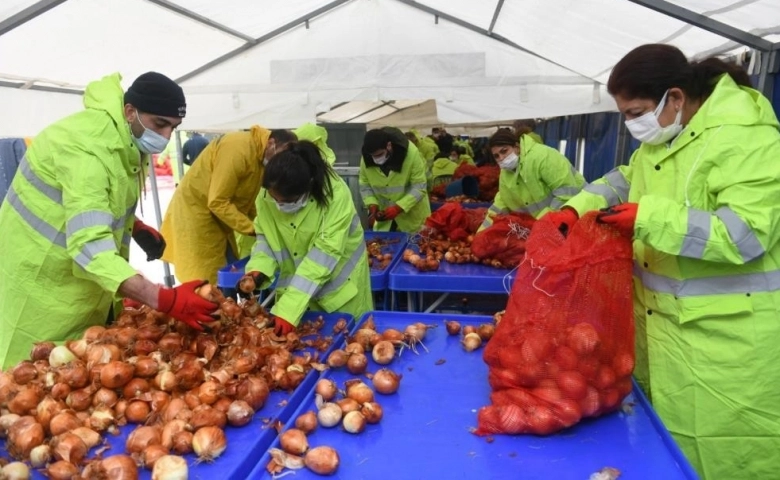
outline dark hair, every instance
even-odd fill
[[[437,153],[434,160],[443,159],[441,158],[450,160],[449,159],[450,157],[450,154],[444,152],[440,152],[438,153]]]
[[[292,142],[287,149],[274,155],[265,167],[263,179],[263,187],[276,192],[285,197],[299,197],[307,192],[321,206],[327,206],[332,192],[331,176],[336,175],[329,164],[323,159],[317,146],[308,141]]]
[[[270,135],[269,139],[274,139],[277,144],[283,144],[298,141],[297,136],[291,130],[281,129],[272,129]]]
[[[517,146],[519,141],[519,135],[515,133],[512,129],[505,128],[501,128],[497,131],[489,138],[487,146],[489,149],[498,146]]]
[[[373,152],[382,149],[386,149],[387,143],[392,141],[391,135],[383,129],[374,129],[369,131],[365,134],[363,142],[362,152],[369,155]]]
[[[659,102],[667,90],[674,87],[681,88],[690,98],[704,101],[713,91],[718,78],[727,72],[738,85],[750,87],[750,79],[746,72],[739,66],[727,63],[717,58],[710,58],[697,62],[689,62],[683,53],[676,47],[664,44],[646,44],[633,49],[616,64],[611,73],[607,85],[608,92],[613,96],[620,95],[627,98],[645,98]]]

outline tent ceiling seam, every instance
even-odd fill
[[[58,87],[40,86],[23,82],[19,83],[6,81],[0,81],[0,87],[7,88],[11,88],[23,90],[30,90],[78,95],[83,95],[84,90],[80,90]]]
[[[145,0],[165,9],[195,21],[201,24],[206,25],[235,37],[239,38],[247,42],[253,42],[254,38],[248,35],[238,31],[218,22],[212,20],[184,7],[166,0]]]
[[[348,123],[355,119],[360,118],[360,117],[372,112],[389,105],[391,106],[391,102],[385,101],[381,101],[381,103],[359,114],[339,123]]]
[[[1,36],[31,20],[36,17],[52,9],[65,2],[67,0],[41,0],[26,8],[0,22],[0,36]]]
[[[709,17],[720,14],[729,12],[751,4],[761,0],[742,0],[718,9],[701,12],[702,15]],[[677,38],[694,27],[690,24],[686,24],[675,32],[663,39],[662,39],[660,43],[668,43]]]
[[[304,23],[313,18],[328,12],[337,7],[352,0],[335,0],[306,14],[291,21],[286,24],[231,51],[187,73],[176,79],[177,84],[190,79],[244,52],[284,33],[299,25]]]
[[[499,0],[494,11],[494,13],[491,22],[487,31],[487,36],[491,36],[504,2],[504,0]]]

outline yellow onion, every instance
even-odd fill
[[[182,457],[174,455],[166,455],[156,460],[152,473],[152,480],[188,480],[188,468],[187,463]]]
[[[140,454],[144,449],[150,445],[157,445],[161,444],[161,433],[159,429],[151,426],[141,426],[130,433],[126,442],[126,451],[131,454]]]
[[[75,478],[79,475],[79,468],[71,463],[66,461],[58,461],[49,465],[46,470],[46,474],[50,480],[71,480]]]
[[[367,364],[367,357],[362,353],[358,353],[350,355],[350,356],[347,362],[347,368],[349,372],[355,375],[363,374],[366,370]]]
[[[52,418],[49,427],[50,432],[52,436],[56,436],[82,426],[83,424],[73,412],[67,411],[61,411]]]
[[[229,404],[227,415],[227,420],[229,425],[236,427],[244,426],[250,422],[254,414],[254,410],[252,408],[247,402],[240,400],[236,400]]]
[[[173,446],[173,439],[176,434],[183,431],[188,431],[192,428],[183,420],[174,419],[164,424],[161,435],[161,445],[170,450]]]
[[[391,394],[396,392],[399,387],[402,376],[388,369],[384,368],[374,374],[372,381],[374,387],[377,392],[383,394]]]
[[[373,401],[374,397],[373,392],[369,386],[357,379],[346,381],[346,394],[348,398],[352,398],[360,404]]]
[[[98,445],[101,441],[101,437],[98,432],[87,427],[77,427],[69,432],[77,436],[84,442],[88,449],[92,448]]]
[[[360,412],[365,418],[367,423],[371,424],[375,424],[380,422],[383,416],[383,410],[380,404],[373,402],[367,402],[362,405]]]
[[[296,419],[295,423],[295,427],[303,432],[303,433],[308,434],[315,430],[317,426],[317,414],[313,411],[307,411],[306,413],[302,414]]]
[[[50,446],[46,444],[42,444],[33,448],[30,453],[30,461],[31,465],[35,468],[42,468],[51,461],[52,457],[52,452]]]
[[[114,480],[134,480],[138,479],[138,470],[135,462],[129,455],[114,455],[106,458],[100,462],[100,466],[105,472],[106,478]]]
[[[365,429],[366,421],[365,417],[358,411],[349,411],[344,417],[342,423],[344,430],[350,433],[360,433]]]
[[[315,386],[315,393],[321,395],[324,401],[329,401],[333,399],[336,395],[338,391],[337,385],[333,380],[324,378],[319,380],[318,380]]]
[[[325,446],[321,446],[310,449],[304,457],[304,461],[307,468],[320,475],[332,475],[338,468],[340,461],[338,454],[335,449]]]
[[[337,368],[342,367],[346,365],[348,356],[344,350],[339,349],[332,351],[329,355],[326,362],[330,368]]]
[[[0,470],[0,478],[7,480],[27,480],[30,478],[30,474],[29,467],[25,464],[21,462],[11,462],[4,466]]]
[[[225,413],[208,405],[200,405],[193,410],[193,414],[190,423],[193,429],[197,430],[202,427],[211,426],[222,428],[227,424],[227,418]]]
[[[304,432],[295,428],[293,428],[283,432],[280,436],[280,447],[286,452],[295,455],[302,455],[307,451],[309,447],[307,439]]]
[[[8,428],[7,435],[7,448],[10,454],[17,458],[28,458],[32,449],[42,444],[45,438],[43,426],[37,422],[35,418],[31,416],[22,416]]]
[[[67,432],[53,438],[52,443],[52,451],[56,460],[61,460],[75,464],[79,464],[83,460],[86,455],[88,450],[86,444],[77,435]]]
[[[127,363],[119,361],[113,361],[106,364],[101,370],[100,377],[100,381],[103,387],[110,388],[118,388],[122,387],[130,381],[133,377],[134,367]]]
[[[193,433],[188,431],[181,431],[173,436],[173,444],[172,449],[176,454],[183,455],[193,452],[192,440],[193,442]]]
[[[196,431],[192,440],[193,450],[198,456],[198,461],[210,461],[220,456],[226,448],[226,438],[222,429],[212,426],[206,426]]]
[[[462,344],[464,349],[468,352],[474,351],[480,347],[482,343],[482,339],[477,332],[470,332],[463,337]]]
[[[156,462],[162,457],[169,454],[168,449],[161,445],[150,445],[145,449],[143,451],[141,457],[141,462],[142,466],[146,468],[151,470]]]

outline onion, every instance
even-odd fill
[[[61,345],[53,348],[50,353],[49,358],[49,364],[55,368],[60,367],[76,359],[76,357],[65,345]]]
[[[364,373],[366,371],[367,363],[367,357],[362,353],[350,355],[350,356],[347,362],[347,368],[350,373],[357,375]]]
[[[169,454],[168,449],[161,445],[149,445],[142,453],[141,458],[141,462],[142,466],[151,470],[156,462],[162,457]]]
[[[118,419],[119,418],[124,418],[124,414],[126,410],[126,408],[128,404],[127,400],[123,399],[119,399],[114,407],[115,413]]]
[[[147,426],[140,426],[130,433],[126,442],[126,451],[131,454],[140,454],[144,449],[150,445],[157,445],[161,444],[161,433],[158,428]]]
[[[244,426],[250,422],[255,412],[247,402],[241,400],[237,400],[230,403],[227,413],[227,420],[229,425],[236,427]]]
[[[173,446],[173,439],[176,434],[183,431],[188,431],[190,428],[184,420],[176,419],[165,423],[161,435],[161,445],[170,450]]]
[[[38,404],[41,400],[43,393],[42,389],[36,384],[33,384],[22,387],[7,405],[8,410],[12,413],[20,415],[26,415],[36,410]]]
[[[86,354],[87,363],[87,367],[90,371],[96,366],[108,364],[109,362],[118,360],[120,357],[120,353],[118,349],[115,345],[107,344],[92,344],[88,346]]]
[[[270,392],[268,385],[263,378],[250,376],[246,378],[237,386],[236,399],[245,401],[256,411],[260,410],[263,406]]]
[[[308,434],[315,430],[317,426],[317,414],[313,411],[308,411],[301,415],[296,419],[294,427],[302,431],[306,434]]]
[[[345,351],[340,349],[336,349],[329,355],[326,362],[330,368],[337,368],[342,367],[346,364],[347,360],[347,356]]]
[[[394,344],[400,343],[404,341],[404,334],[398,330],[390,328],[381,333],[383,339],[389,341]]]
[[[215,403],[219,398],[224,389],[220,384],[214,381],[206,381],[199,386],[198,392],[198,396],[202,404],[211,405]]]
[[[148,340],[154,342],[158,342],[166,332],[166,327],[152,324],[145,324],[147,325],[140,326],[137,330],[137,338],[140,340]]]
[[[140,397],[143,393],[148,392],[151,388],[148,381],[142,378],[133,378],[122,388],[122,396],[127,399],[134,399],[132,398]]]
[[[197,387],[190,390],[185,393],[183,398],[188,408],[193,409],[201,405],[200,398],[198,394],[198,389]]]
[[[92,402],[93,406],[97,407],[100,406],[114,407],[118,400],[118,396],[116,392],[110,389],[103,387],[96,392],[93,397]]]
[[[50,464],[46,470],[46,473],[50,480],[70,480],[76,478],[79,474],[79,468],[71,463],[64,461],[57,461],[57,462]]]
[[[446,324],[446,329],[449,335],[455,335],[459,334],[461,330],[461,326],[459,322],[455,321],[447,321]]]
[[[336,334],[340,333],[345,330],[346,330],[348,324],[347,323],[346,319],[342,318],[340,318],[336,323],[333,328],[333,333]]]
[[[77,427],[69,432],[77,436],[84,442],[88,449],[92,448],[98,445],[101,441],[101,437],[99,433],[92,429],[87,427]]]
[[[106,478],[113,480],[138,480],[138,470],[135,462],[129,455],[113,455],[100,461],[100,466],[105,472]]]
[[[390,364],[395,355],[395,349],[394,345],[390,342],[386,340],[382,340],[377,343],[373,348],[372,352],[372,356],[374,360],[377,364],[384,365]]]
[[[38,375],[38,371],[32,361],[22,361],[11,370],[12,375],[15,382],[20,385],[24,385],[34,380]]]
[[[147,355],[156,350],[157,350],[157,344],[150,340],[138,339],[133,345],[133,350],[132,350],[135,355]]]
[[[35,468],[42,468],[51,461],[52,457],[52,452],[50,446],[46,444],[42,444],[35,447],[31,450],[30,455],[30,461],[31,465]]]
[[[88,451],[86,444],[77,435],[67,432],[53,438],[52,443],[52,449],[54,456],[57,460],[63,460],[75,464],[79,464],[84,458]]]
[[[115,423],[114,414],[110,407],[102,406],[94,409],[89,419],[89,426],[96,431],[103,431],[107,429]]]
[[[202,366],[196,362],[191,362],[193,363],[186,364],[176,371],[175,376],[179,387],[185,390],[189,390],[198,387],[203,382],[205,377]]]
[[[3,467],[0,471],[0,477],[7,480],[28,480],[30,477],[30,473],[29,469],[25,463],[19,462],[11,462]]]
[[[202,427],[213,426],[219,427],[221,429],[226,425],[227,421],[226,414],[208,405],[201,405],[196,408],[193,411],[192,417],[190,421],[192,428],[196,430]]]
[[[177,385],[177,380],[175,376],[172,371],[166,370],[161,370],[155,377],[153,382],[154,386],[160,390],[167,392],[171,392]]]
[[[360,404],[374,401],[374,395],[370,387],[360,380],[354,379],[346,382],[346,396],[355,400]]]
[[[347,345],[344,350],[346,354],[351,355],[358,354],[362,354],[365,352],[365,348],[360,344],[356,342],[354,342]]]
[[[383,416],[383,410],[380,404],[373,402],[367,402],[362,405],[360,412],[365,418],[367,423],[372,424],[379,423]]]
[[[226,438],[222,429],[212,426],[206,426],[196,431],[193,437],[192,442],[193,450],[198,456],[198,461],[210,461],[220,456],[226,448]]]
[[[355,334],[352,339],[352,342],[359,344],[363,347],[364,351],[369,349],[372,344],[372,340],[376,343],[375,337],[379,336],[377,332],[371,329],[361,328]]]
[[[94,391],[90,388],[82,388],[84,389],[73,390],[66,399],[67,406],[77,412],[87,410],[91,406],[93,401],[92,396]]]
[[[159,365],[155,359],[148,357],[144,356],[138,358],[134,365],[134,373],[136,376],[146,378],[155,376],[159,370]]]
[[[134,368],[133,366],[127,363],[119,361],[112,361],[104,366],[101,370],[100,377],[100,381],[103,386],[107,388],[119,388],[125,385],[133,378]]]
[[[75,414],[69,411],[62,411],[52,418],[49,426],[49,430],[52,436],[56,436],[82,426],[82,422],[77,418]]]
[[[317,414],[317,418],[320,425],[327,428],[335,426],[341,421],[342,415],[342,409],[336,403],[324,403],[319,410]]]
[[[336,395],[338,391],[337,386],[333,380],[323,378],[318,381],[315,387],[315,393],[321,395],[325,401],[329,401],[333,399]]]
[[[329,475],[334,473],[338,468],[340,460],[338,454],[335,449],[325,446],[320,446],[309,450],[304,458],[305,465],[314,472],[321,475]]]
[[[0,416],[0,438],[5,438],[9,429],[15,422],[21,418],[19,415],[10,413]]]
[[[170,395],[163,391],[156,391],[154,390],[150,392],[150,404],[152,411],[157,412],[163,411],[170,401]],[[147,399],[146,395],[144,395],[144,399]]]
[[[91,343],[101,338],[104,333],[106,329],[105,327],[99,325],[95,325],[87,328],[82,336],[83,339],[88,342]]]
[[[495,332],[495,326],[491,324],[481,324],[477,329],[477,333],[482,340],[486,342],[490,340]]]
[[[187,408],[187,406],[184,400],[180,398],[173,398],[166,406],[163,411],[163,421],[167,423],[177,418],[180,411]]]
[[[467,325],[462,328],[462,332],[464,336],[464,337],[470,333],[475,333],[477,332],[477,328],[475,326],[471,325]]]
[[[183,431],[174,435],[173,440],[173,445],[172,450],[176,453],[180,455],[184,455],[192,452],[193,450],[192,444],[193,438],[193,434],[188,431]]]
[[[360,404],[355,400],[351,398],[344,398],[335,402],[341,410],[343,415],[352,411],[356,411],[360,409]]]
[[[221,396],[212,406],[217,409],[227,414],[229,409],[232,402],[231,398],[225,396]]]
[[[63,400],[67,398],[71,391],[71,389],[67,384],[63,383],[57,383],[52,386],[51,391],[51,395],[54,400]]]
[[[480,347],[482,343],[482,338],[477,333],[473,332],[465,335],[462,341],[462,344],[465,350],[468,352],[474,351]]]
[[[38,421],[44,428],[44,430],[48,430],[52,418],[65,407],[62,403],[55,400],[50,396],[46,396],[36,407],[36,417]]]
[[[394,393],[398,390],[402,376],[388,369],[384,368],[374,374],[372,381],[374,387],[377,392],[383,394],[390,394]]]
[[[188,468],[187,463],[182,457],[174,455],[166,455],[156,460],[152,473],[152,480],[188,480]]]
[[[183,347],[183,337],[178,333],[173,332],[165,334],[159,341],[158,346],[159,350],[163,353],[169,355],[173,355],[179,352]]]
[[[302,431],[294,428],[284,431],[280,436],[280,447],[286,452],[295,455],[302,455],[308,450],[309,446],[305,433]]]
[[[427,332],[428,326],[420,322],[407,326],[404,331],[405,338],[410,338],[414,342],[418,342],[423,340]]]
[[[57,381],[67,384],[71,389],[84,388],[89,384],[90,378],[90,373],[84,363],[79,360],[70,363],[58,369],[58,376]]]
[[[150,408],[147,402],[139,400],[135,400],[128,403],[124,412],[124,416],[128,422],[140,424],[146,421],[150,413]]]
[[[65,346],[79,358],[81,359],[85,358],[86,354],[89,344],[86,340],[82,339],[72,340],[66,341]]]
[[[342,423],[345,431],[349,433],[360,433],[365,429],[366,421],[365,417],[358,411],[351,411],[345,415]]]

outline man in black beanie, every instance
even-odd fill
[[[126,93],[122,91],[120,74],[110,75],[87,85],[84,98],[85,109],[58,121],[43,130],[28,148],[0,210],[0,277],[4,286],[0,291],[0,368],[5,369],[26,357],[32,344],[41,341],[59,342],[80,337],[88,326],[105,324],[114,300],[123,297],[146,304],[198,330],[218,306],[198,296],[195,290],[205,282],[195,280],[174,288],[164,288],[145,279],[128,263],[130,238],[134,237],[145,249],[149,258],[160,258],[165,243],[157,231],[136,220],[135,211],[150,153],[161,152],[186,113],[186,102],[181,88],[163,74],[148,72],[136,79]]]

